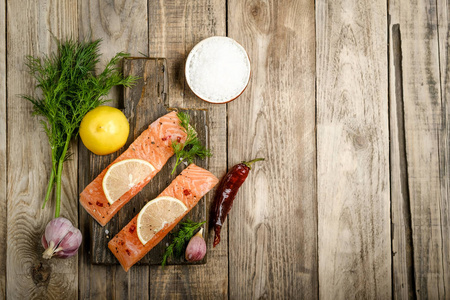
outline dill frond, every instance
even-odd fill
[[[121,52],[115,55],[107,64],[104,70],[96,77],[95,69],[101,55],[99,49],[101,40],[79,42],[72,39],[62,42],[55,38],[57,45],[57,52],[40,57],[26,56],[26,64],[30,73],[36,81],[36,88],[42,91],[42,97],[26,95],[22,97],[33,104],[33,114],[42,117],[41,123],[48,137],[52,156],[52,172],[44,204],[48,201],[55,180],[56,182],[56,208],[55,216],[58,217],[60,208],[62,163],[68,158],[68,149],[70,140],[78,134],[80,122],[86,113],[109,100],[103,98],[112,87],[117,85],[130,86],[136,81],[137,77],[129,76],[124,78],[117,65],[120,60],[129,55]]]
[[[198,138],[196,132],[193,127],[189,125],[190,119],[188,114],[182,112],[178,112],[177,115],[180,121],[180,126],[183,127],[187,135],[186,140],[183,144],[175,141],[172,142],[172,147],[176,156],[176,163],[173,169],[171,174],[173,174],[178,166],[184,161],[186,161],[189,163],[193,163],[194,159],[197,157],[201,159],[212,156],[210,150],[205,147]]]

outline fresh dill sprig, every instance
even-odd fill
[[[99,47],[101,40],[79,42],[71,39],[63,43],[55,38],[57,45],[57,52],[39,57],[28,56],[26,64],[30,73],[35,79],[37,83],[36,87],[42,91],[42,96],[32,96],[26,95],[22,97],[33,103],[33,114],[44,117],[44,119],[40,121],[48,137],[51,148],[52,164],[49,182],[43,208],[49,199],[55,183],[56,183],[56,196],[55,217],[59,217],[61,196],[61,179],[63,163],[70,155],[68,150],[71,139],[77,136],[80,123],[86,113],[107,101],[104,97],[112,87],[117,85],[130,86],[138,79],[133,76],[123,77],[117,65],[120,60],[129,55],[121,52],[115,55],[107,64],[105,68],[99,75],[95,76],[95,68],[100,59]]]
[[[193,163],[194,158],[199,157],[197,158],[203,159],[212,156],[210,150],[203,146],[200,140],[198,139],[197,134],[193,127],[189,125],[190,118],[188,114],[182,112],[178,112],[177,115],[180,121],[180,126],[183,127],[187,135],[186,140],[183,144],[176,141],[172,141],[172,147],[176,156],[176,163],[171,173],[172,174],[174,173],[178,165],[180,165],[183,161],[187,161],[189,163]]]
[[[179,258],[182,256],[189,241],[194,235],[195,231],[204,224],[207,222],[205,221],[198,223],[194,222],[190,220],[186,220],[185,222],[180,223],[180,229],[173,234],[173,240],[171,244],[166,248],[161,265],[164,267],[166,264],[168,258],[173,256]]]

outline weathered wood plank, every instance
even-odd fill
[[[449,123],[450,113],[450,107],[449,103],[450,99],[450,0],[437,1],[438,33],[440,74],[441,102],[441,125],[439,135],[439,162],[440,190],[442,199],[440,205],[442,237],[442,257],[443,279],[445,287],[445,293],[442,298],[450,298],[450,205],[450,168],[449,164],[450,160],[450,127]]]
[[[323,299],[388,299],[391,295],[391,263],[389,163],[388,99],[387,88],[387,22],[386,1],[327,1],[316,1],[317,87],[317,165],[319,276],[319,296]]]
[[[448,112],[446,95],[440,93],[446,89],[440,83],[440,72],[448,68],[445,50],[448,44],[447,36],[442,42],[447,44],[439,48],[440,44],[438,32],[438,13],[436,1],[413,1],[399,0],[390,2],[389,13],[398,20],[401,33],[405,132],[406,155],[409,195],[410,200],[414,264],[415,292],[418,298],[443,299],[448,298],[450,289],[449,246],[448,236],[450,227],[449,220],[448,165],[449,158],[448,147],[449,129],[447,124]],[[448,12],[448,6],[447,11],[440,14],[443,18]],[[442,10],[446,6],[441,2]],[[440,54],[440,49],[445,52]]]
[[[96,266],[91,264],[91,224],[93,221],[88,213],[79,205],[79,228],[83,235],[83,243],[79,250],[79,282],[80,292],[79,299],[107,299],[107,289],[112,290],[112,285],[111,281],[114,278],[112,273],[115,271],[115,267]],[[79,171],[78,176],[78,194],[80,194],[83,190],[93,179],[89,172],[85,172],[90,169],[90,156],[89,152],[80,140],[78,147],[78,167]]]
[[[107,1],[84,0],[79,2],[80,20],[79,34],[81,39],[85,38],[102,39],[100,50],[103,55],[99,64],[99,68],[103,68],[106,62],[118,52],[122,51],[129,53],[134,56],[139,56],[140,53],[144,54],[148,54],[148,24],[147,1],[142,0],[120,1],[107,0]],[[121,100],[123,95],[122,88],[117,87],[112,89],[108,96],[112,100],[108,105],[114,106],[122,108]]]
[[[91,37],[93,39],[102,38],[101,51],[102,55],[100,67],[103,67],[105,62],[119,51],[128,52],[136,57],[140,53],[148,54],[148,24],[147,1],[143,0],[123,1],[78,1],[79,19],[79,35],[80,39]],[[120,266],[105,266],[91,265],[89,249],[90,249],[89,235],[94,232],[89,232],[93,221],[80,206],[80,225],[86,238],[82,258],[79,265],[80,273],[79,279],[80,293],[80,299],[110,299],[114,297],[121,300],[124,295],[130,297],[133,293],[130,289],[130,272],[125,276],[121,273]],[[148,267],[143,267],[133,271],[134,284],[144,287],[148,285]],[[123,89],[117,87],[107,96],[113,100],[108,104],[122,108],[121,102]],[[80,172],[80,192],[91,181],[84,179],[84,186],[81,182],[82,175]],[[141,295],[145,296],[146,291],[143,287]],[[84,156],[81,163],[90,156]]]
[[[6,1],[0,1],[0,245],[0,298],[5,299],[6,297],[6,257],[7,253],[6,251],[7,247],[6,243],[7,233],[7,171],[7,163],[6,150],[7,146],[6,121],[6,10],[5,12],[6,5]]]
[[[167,0],[169,1],[149,1],[149,30],[150,56],[164,57],[168,60],[169,75],[170,107],[201,109],[207,109],[210,142],[209,143],[213,155],[209,160],[209,170],[220,178],[226,170],[226,105],[210,105],[196,98],[185,83],[184,74],[184,65],[186,57],[193,46],[204,38],[214,35],[225,35],[226,9],[226,1],[222,0],[181,1]],[[207,266],[170,266],[163,269],[155,266],[150,268],[150,298],[154,299],[169,298],[181,298],[210,299],[227,298],[228,290],[228,284],[227,233],[226,229],[223,233],[223,244],[213,250],[211,242],[207,242]],[[213,191],[203,198],[209,212]],[[210,232],[209,240],[212,241]]]
[[[227,222],[229,229],[229,263],[230,299],[318,299],[317,223],[316,194],[315,99],[315,44],[314,1],[242,1],[230,0],[228,8],[228,35],[237,40],[248,52],[252,66],[252,76],[250,84],[240,98],[228,104],[228,166],[257,157],[265,157],[266,161],[256,164],[238,194]]]
[[[390,134],[390,169],[391,203],[392,249],[392,273],[393,299],[412,299],[415,295],[412,239],[411,216],[408,188],[408,178],[406,160],[404,112],[403,94],[402,61],[401,34],[399,24],[392,24],[399,21],[394,17],[390,19],[389,30],[389,90]]]
[[[25,65],[25,55],[38,55],[47,54],[56,49],[51,33],[60,39],[76,35],[77,21],[77,5],[72,1],[50,1],[37,3],[26,1],[7,1],[7,49],[8,55],[6,76],[8,79],[7,96],[7,159],[8,163],[7,190],[8,229],[7,236],[7,298],[15,299],[40,298],[44,299],[77,298],[78,292],[77,256],[68,259],[44,261],[41,256],[43,251],[40,241],[45,227],[54,214],[54,204],[48,205],[45,210],[41,210],[50,171],[50,149],[47,138],[36,117],[31,116],[31,104],[17,95],[35,93],[35,83],[27,72]],[[76,159],[64,163],[61,215],[69,219],[77,226]]]

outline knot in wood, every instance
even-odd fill
[[[260,7],[257,5],[252,5],[250,9],[251,13],[254,17],[257,17],[259,15],[260,11]]]
[[[267,4],[261,1],[256,0],[251,2],[248,7],[250,15],[257,21],[259,21],[268,17],[268,11]]]
[[[263,1],[259,0],[255,0],[250,2],[247,6],[248,20],[249,22],[254,28],[262,33],[267,33],[269,29],[270,25],[270,13],[268,5]]]
[[[366,146],[367,142],[365,137],[361,135],[358,134],[353,137],[353,142],[355,149],[362,149],[366,148]]]
[[[51,272],[51,268],[49,264],[40,262],[40,263],[34,266],[31,271],[32,275],[33,282],[38,286],[47,285],[50,278]]]

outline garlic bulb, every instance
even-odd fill
[[[193,262],[202,260],[206,253],[206,244],[202,234],[203,232],[203,227],[197,234],[192,237],[188,244],[186,248],[185,255],[186,260],[190,262]]]
[[[79,229],[73,226],[71,222],[67,219],[62,217],[58,217],[58,218],[51,220],[47,225],[43,236],[41,241],[43,246],[45,250],[43,254],[43,258],[48,259],[54,256],[62,258],[70,257],[76,254],[80,245],[82,241],[82,235]]]

